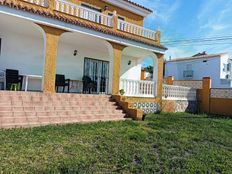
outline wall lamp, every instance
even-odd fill
[[[77,56],[78,51],[76,50],[74,50],[74,54],[72,55]]]

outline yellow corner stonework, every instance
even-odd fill
[[[58,44],[60,36],[62,33],[66,32],[66,31],[55,28],[42,25],[38,25],[44,30],[46,37],[46,48],[45,55],[44,74],[44,79],[43,92],[48,93],[54,93],[55,91],[55,82],[56,66],[57,56]]]
[[[113,48],[114,63],[112,64],[114,64],[113,69],[113,76],[112,89],[112,93],[113,95],[117,95],[118,94],[120,89],[119,90],[120,78],[121,61],[122,57],[122,51],[126,46],[111,42],[110,42]]]
[[[164,60],[164,56],[163,54],[159,54],[155,53],[157,55],[158,61],[158,73],[157,88],[157,98],[160,102],[160,106],[162,107],[162,98],[163,82],[163,70]]]

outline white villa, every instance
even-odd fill
[[[97,94],[104,94],[108,96],[119,96],[120,90],[124,90],[127,100],[123,102],[130,102],[136,96],[143,105],[152,103],[157,108],[161,105],[162,95],[163,67],[163,58],[166,48],[160,44],[160,31],[155,31],[144,28],[144,19],[153,12],[152,10],[128,0],[96,0],[94,1],[86,0],[2,0],[0,2],[0,88],[3,90],[19,90],[24,92],[8,92],[2,91],[1,95],[11,99],[18,95],[22,96],[31,95],[32,98],[38,96],[43,97],[47,95],[57,97],[60,101],[60,96],[74,96],[74,94],[55,94],[62,92],[79,93],[74,97],[81,97],[82,93]],[[142,62],[145,57],[152,57],[154,64],[154,73],[152,81],[141,81],[141,74]],[[129,115],[136,115],[134,110],[129,106],[123,109]],[[38,107],[34,103],[33,108]],[[123,101],[116,101],[120,104]]]
[[[215,88],[232,88],[232,59],[230,58],[228,53],[213,54],[209,54],[203,53],[205,54],[199,54],[192,57],[178,58],[166,61],[165,64],[165,77],[172,76],[173,76],[175,80],[202,80],[203,77],[210,77],[212,80],[212,87]]]

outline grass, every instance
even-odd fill
[[[98,123],[83,125],[49,126],[40,128],[27,129],[5,130],[0,130],[0,173],[195,173],[232,173],[232,119],[219,119],[182,113],[180,114],[168,114],[152,115],[148,116],[144,122],[136,122],[132,121],[105,123]]]

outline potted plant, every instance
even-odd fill
[[[122,97],[125,93],[124,89],[121,89],[119,92]]]

